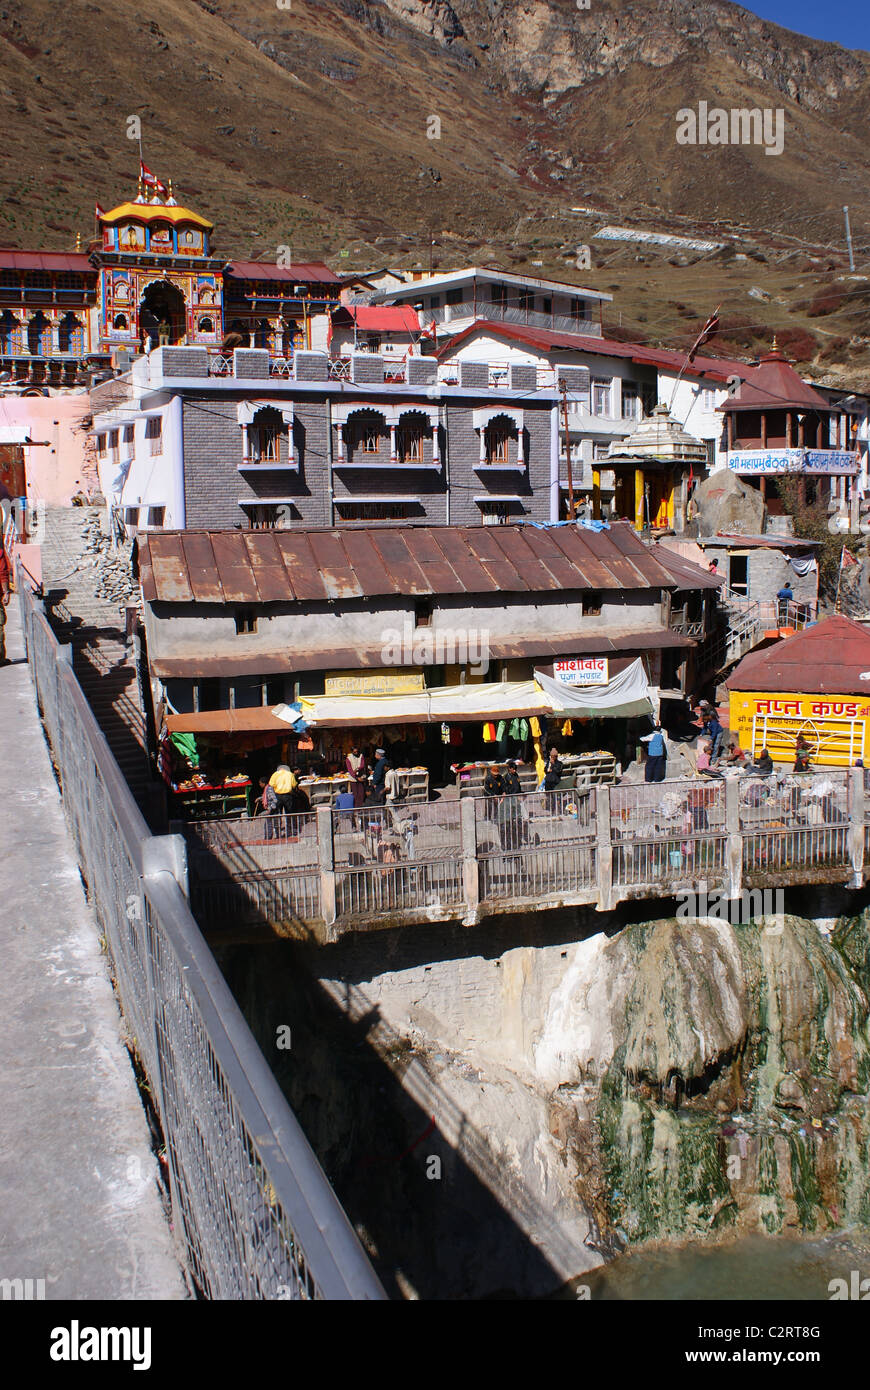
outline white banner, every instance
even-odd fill
[[[792,473],[839,475],[851,475],[857,473],[859,465],[857,453],[846,451],[828,449],[816,450],[800,448],[766,450],[731,450],[728,455],[728,465],[731,470],[738,473],[770,475]]]

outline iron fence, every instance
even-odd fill
[[[192,916],[179,882],[180,842],[174,837],[152,837],[132,798],[75,677],[19,570],[18,586],[27,653],[84,880],[111,959],[121,1005],[162,1124],[172,1205],[183,1261],[204,1296],[222,1299],[382,1299],[384,1295],[356,1236],[255,1041]]]

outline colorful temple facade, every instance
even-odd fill
[[[222,345],[266,348],[274,357],[291,359],[296,348],[326,349],[331,312],[339,305],[342,282],[324,263],[292,264],[227,260],[211,252],[212,222],[176,202],[171,189],[152,178],[139,183],[138,197],[110,210],[95,209],[98,234],[87,248],[65,253],[0,249],[0,390],[40,393],[86,386],[95,370],[120,365],[148,347],[187,345],[205,347],[219,355]]]

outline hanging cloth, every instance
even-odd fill
[[[442,723],[441,728],[441,740],[442,744],[450,744],[451,730],[449,724],[445,723]]]
[[[540,739],[542,731],[540,722],[536,716],[532,716],[529,722],[530,729],[533,739],[538,740]]]
[[[501,742],[505,736],[507,725],[505,720],[502,720],[498,723],[496,735],[496,741]]]
[[[486,722],[483,726],[483,739],[484,743],[491,743],[496,741],[496,732],[495,725],[491,722]]]
[[[546,763],[542,753],[540,735],[534,739],[533,745],[535,757],[535,766],[537,781],[539,785],[544,777],[546,770]],[[537,723],[534,719],[530,722]]]
[[[562,737],[569,738],[573,736],[573,727],[570,719],[567,719],[563,724],[561,732]]]

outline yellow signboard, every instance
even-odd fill
[[[358,671],[335,671],[326,673],[324,684],[324,695],[401,695],[421,693],[425,688],[423,670],[402,670],[393,668],[384,670]]]
[[[809,746],[811,763],[847,767],[866,757],[870,747],[867,728],[870,723],[870,691],[866,697],[850,695],[811,695],[796,693],[730,692],[730,725],[741,746],[755,756],[766,746],[774,762],[794,763],[796,738],[802,733]]]

